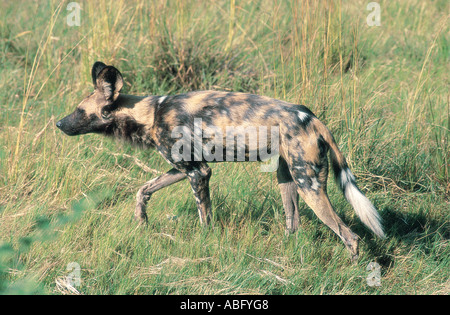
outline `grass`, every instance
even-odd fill
[[[0,28],[0,293],[101,294],[450,294],[449,208],[449,143],[450,139],[448,1],[380,1],[381,27],[368,27],[365,1],[221,1],[200,3],[196,1],[100,1],[81,1],[81,26],[67,26],[67,2],[1,2]],[[197,89],[233,90],[257,93],[309,106],[333,132],[361,186],[380,211],[389,238],[377,241],[361,224],[331,179],[329,190],[331,201],[340,216],[362,238],[360,260],[353,265],[340,240],[300,201],[301,232],[285,237],[284,216],[275,174],[259,172],[258,164],[214,163],[211,184],[214,223],[211,229],[200,228],[195,203],[187,182],[177,183],[154,195],[148,206],[149,225],[143,228],[132,221],[135,195],[141,184],[170,168],[156,152],[144,151],[94,135],[68,138],[55,128],[55,121],[67,114],[91,91],[90,67],[97,59],[116,66],[125,75],[125,93],[166,95]],[[376,261],[381,267],[381,287],[367,286],[368,264]],[[81,286],[72,287],[65,281],[71,261],[80,265]]]

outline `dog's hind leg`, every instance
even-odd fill
[[[314,212],[320,220],[324,223],[339,236],[352,256],[352,261],[356,260],[358,256],[358,243],[359,237],[350,230],[336,213],[333,209],[328,197],[326,189],[327,176],[328,172],[328,165],[326,160],[322,163],[311,165],[308,163],[303,163],[299,165],[293,165],[291,169],[293,178],[298,186],[298,191],[301,197]]]
[[[136,220],[138,220],[142,223],[147,222],[146,205],[150,198],[153,193],[159,190],[186,178],[186,174],[183,173],[174,168],[168,172],[160,176],[149,181],[142,186],[139,190],[136,197],[137,201],[134,215]]]
[[[352,261],[356,261],[358,257],[358,247],[359,237],[350,230],[338,216],[334,210],[325,191],[321,190],[317,193],[304,188],[299,190],[300,195],[311,208],[320,220],[324,223],[339,236],[344,243],[348,251],[350,252]]]
[[[277,178],[282,198],[283,206],[285,211],[286,223],[286,228],[287,232],[293,233],[298,230],[299,224],[299,215],[298,206],[299,198],[297,188],[298,188],[293,179],[291,175],[287,163],[281,156],[279,159],[279,166],[277,170]]]
[[[338,235],[352,255],[352,260],[356,259],[358,255],[358,243],[359,237],[350,230],[339,217],[333,209],[327,194],[328,164],[328,147],[323,138],[312,132],[306,133],[299,137],[293,138],[290,144],[290,153],[286,158],[287,164],[293,179],[298,187],[298,191],[300,196],[314,212],[320,220]]]

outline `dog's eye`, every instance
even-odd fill
[[[111,112],[106,110],[103,110],[101,114],[101,115],[103,119],[107,119],[111,118]]]

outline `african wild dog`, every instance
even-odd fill
[[[183,126],[194,136],[194,121],[200,119],[200,127],[206,134],[208,129],[215,128],[223,133],[210,133],[210,140],[217,145],[216,150],[226,151],[225,135],[227,127],[250,126],[274,126],[278,128],[279,145],[277,177],[281,193],[286,219],[286,227],[289,232],[295,232],[299,225],[298,196],[300,195],[318,217],[340,237],[354,259],[358,254],[358,236],[351,231],[335,213],[328,198],[326,189],[328,170],[327,152],[329,151],[336,179],[346,198],[353,207],[363,223],[379,237],[384,236],[378,213],[372,204],[356,186],[355,178],[351,172],[331,133],[307,107],[266,97],[242,93],[211,91],[192,92],[173,96],[148,96],[144,97],[120,94],[123,84],[123,78],[118,69],[97,61],[92,68],[94,91],[80,103],[73,113],[57,122],[57,127],[70,136],[91,133],[98,133],[127,140],[145,147],[155,148],[173,167],[169,172],[145,183],[138,192],[135,217],[142,222],[148,221],[145,208],[152,194],[160,189],[187,178],[195,196],[201,223],[207,225],[211,218],[211,206],[209,188],[211,170],[207,164],[208,160],[195,158],[192,151],[183,160],[175,157],[172,150],[178,140],[173,137],[173,131],[176,127]],[[227,161],[236,161],[237,151],[244,149],[246,159],[251,153],[250,143],[244,142],[232,147],[232,155],[227,151]],[[261,142],[257,140],[256,146],[271,151],[272,141]],[[231,137],[239,136],[236,132]]]

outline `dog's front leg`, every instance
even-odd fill
[[[282,198],[283,206],[285,211],[286,221],[286,232],[293,233],[297,231],[300,222],[298,206],[299,201],[298,188],[293,179],[288,168],[286,161],[280,157],[279,164],[277,171],[277,177],[280,190]]]
[[[189,170],[187,174],[193,192],[196,200],[200,221],[202,225],[208,225],[211,220],[211,207],[209,187],[209,182],[211,175],[211,170],[206,163],[201,163],[199,167],[195,167]]]
[[[149,181],[142,186],[139,190],[136,196],[137,200],[135,212],[135,219],[143,223],[147,222],[146,205],[150,198],[153,193],[159,190],[186,178],[186,174],[183,173],[174,168],[168,172],[160,176]]]

